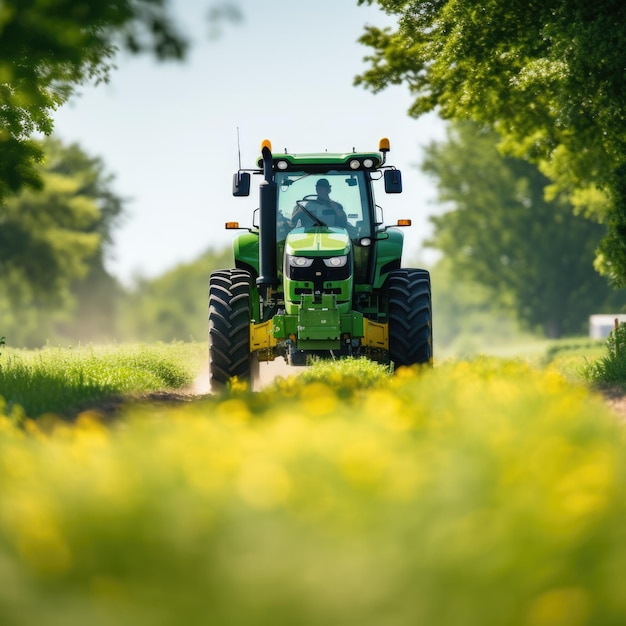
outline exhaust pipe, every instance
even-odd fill
[[[264,180],[260,185],[260,221],[259,244],[259,276],[256,281],[258,287],[268,289],[275,287],[279,284],[277,272],[277,240],[276,236],[277,220],[277,186],[273,176],[273,166],[271,144],[267,139],[262,142],[262,155]]]

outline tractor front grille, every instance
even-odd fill
[[[345,281],[350,278],[351,266],[352,268],[351,259],[342,267],[329,267],[324,263],[323,258],[315,257],[310,267],[294,267],[287,264],[286,271],[287,277],[301,285],[294,287],[293,296],[301,296],[307,294],[314,295],[316,299],[320,297],[324,294],[332,294],[337,295],[340,300],[345,300],[349,298],[349,293],[346,292]]]
[[[306,281],[310,281],[314,283],[344,280],[350,277],[351,265],[350,260],[342,267],[328,267],[320,257],[315,257],[310,267],[295,267],[288,265],[286,266],[287,277],[300,282]]]

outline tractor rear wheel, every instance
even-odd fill
[[[388,292],[389,352],[390,359],[396,367],[418,364],[431,364],[433,356],[432,341],[432,310],[430,276],[428,271],[420,269],[402,269],[391,272],[388,279]]]
[[[251,389],[258,374],[258,355],[250,352],[251,294],[252,279],[248,272],[238,269],[217,270],[211,274],[209,285],[209,365],[211,389],[217,391],[223,389],[231,378],[236,377],[240,380],[249,381]]]

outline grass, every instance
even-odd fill
[[[10,411],[15,404],[21,406],[27,416],[36,417],[46,413],[65,415],[75,412],[76,408],[124,394],[152,392],[183,387],[191,383],[199,367],[206,348],[200,344],[171,343],[167,344],[108,346],[92,346],[73,348],[48,347],[38,351],[7,350],[0,358],[0,395],[5,399],[5,411]]]
[[[611,386],[626,390],[626,324],[621,323],[615,330],[611,332],[606,342],[606,353],[601,357],[585,364],[584,375],[587,380],[599,388]]]
[[[550,367],[556,369],[570,381],[578,383],[588,383],[589,379],[586,373],[589,364],[603,357],[606,352],[606,341],[596,340],[585,337],[578,338],[567,338],[550,342],[543,353],[533,362],[542,367]]]
[[[343,398],[351,397],[356,392],[387,383],[390,379],[391,375],[389,367],[363,358],[340,360],[323,360],[314,362],[312,367],[308,368],[302,372],[301,379],[297,382],[312,383],[321,382],[331,386]]]

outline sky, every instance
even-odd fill
[[[107,171],[116,177],[112,189],[126,200],[126,216],[114,234],[114,246],[106,262],[110,272],[129,286],[137,277],[154,278],[181,263],[191,262],[208,249],[230,246],[234,235],[223,227],[226,221],[238,221],[243,226],[251,225],[258,198],[254,188],[249,198],[232,197],[232,176],[238,167],[238,128],[242,167],[255,167],[262,139],[270,138],[274,151],[319,152],[377,151],[380,137],[389,137],[392,146],[387,161],[402,171],[404,188],[402,195],[377,197],[388,225],[400,218],[412,218],[413,226],[405,231],[405,261],[419,259],[427,263],[430,254],[421,244],[430,232],[427,216],[437,211],[435,183],[418,169],[426,145],[445,136],[443,123],[433,115],[414,120],[406,114],[412,100],[405,85],[374,94],[352,84],[355,76],[367,69],[368,49],[357,41],[365,25],[393,26],[394,21],[375,6],[358,6],[355,0],[263,0],[238,0],[244,21],[234,24],[223,22],[218,37],[211,37],[207,16],[211,0],[173,0],[173,14],[182,29],[194,42],[185,63],[159,63],[152,58],[121,55],[108,85],[82,86],[79,94],[55,113],[55,134],[67,142],[77,142],[89,155],[102,157]]]

